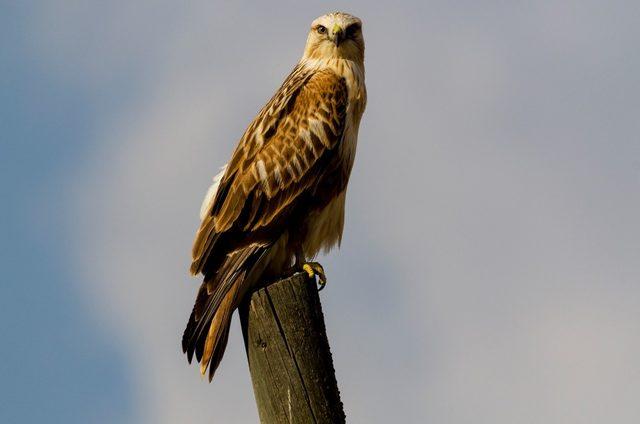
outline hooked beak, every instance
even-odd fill
[[[332,32],[333,36],[332,40],[336,47],[344,40],[344,32],[342,28],[338,25],[336,23],[332,29]]]

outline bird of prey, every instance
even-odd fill
[[[340,242],[343,231],[345,196],[356,148],[359,125],[366,103],[364,64],[364,44],[361,19],[345,13],[336,12],[319,17],[312,22],[303,56],[279,89],[248,127],[228,162],[214,179],[201,208],[201,223],[194,241],[190,271],[193,275],[202,274],[203,280],[182,339],[182,346],[190,364],[194,353],[204,376],[208,369],[210,382],[226,349],[231,316],[246,295],[260,282],[296,271],[305,271],[312,277],[318,275],[321,289],[327,281],[320,263],[310,262],[320,250],[328,251]]]

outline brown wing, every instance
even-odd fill
[[[325,166],[335,154],[344,130],[348,100],[346,81],[330,70],[312,71],[296,67],[275,96],[264,108],[245,133],[230,162],[224,177],[221,182],[211,209],[203,221],[194,242],[191,272],[195,274],[202,271],[211,253],[226,233],[242,234],[244,240],[251,240],[250,234],[265,229],[289,211],[301,194],[312,189],[322,177]]]

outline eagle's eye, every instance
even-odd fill
[[[318,25],[316,29],[316,31],[320,34],[325,34],[327,32],[327,28],[326,27],[322,25]]]

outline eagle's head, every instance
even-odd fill
[[[360,19],[347,13],[339,12],[334,12],[319,17],[312,22],[307,41],[304,54],[304,58],[317,59],[343,59],[352,60],[361,63],[364,59],[364,41],[362,33],[362,23]]]

